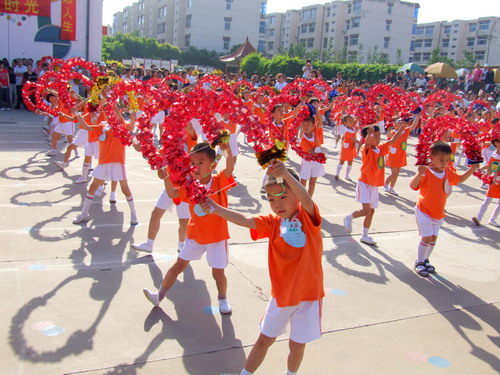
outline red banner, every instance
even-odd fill
[[[62,0],[61,19],[61,27],[60,40],[76,40],[76,0]]]
[[[50,0],[0,0],[0,12],[5,13],[18,14],[40,16],[50,16],[51,14]]]

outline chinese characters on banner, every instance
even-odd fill
[[[62,0],[61,19],[61,27],[60,40],[76,40],[76,0]]]
[[[50,0],[0,0],[0,12],[5,13],[18,14],[38,16],[50,16],[51,11],[50,4]]]

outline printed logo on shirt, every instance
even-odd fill
[[[286,243],[293,247],[297,248],[301,248],[305,246],[306,242],[306,238],[305,234],[302,230],[302,223],[298,219],[294,218],[291,221],[287,219],[281,219],[280,231],[281,235]]]
[[[377,160],[377,165],[379,169],[383,169],[385,166],[385,162],[384,157],[380,156],[379,156]]]
[[[408,150],[407,149],[407,142],[402,142],[401,145],[401,149],[404,151]]]

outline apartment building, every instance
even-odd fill
[[[223,53],[227,53],[234,45],[243,43],[247,38],[263,52],[265,45],[265,17],[267,6],[267,0],[247,0],[243,1],[225,0],[140,0],[114,14],[112,30],[112,34],[136,32],[140,36],[157,39],[160,43],[167,42],[182,49],[193,46]]]
[[[410,57],[410,45],[412,38],[412,33],[417,22],[419,4],[396,0],[356,0],[342,1],[338,0],[323,4],[304,7],[299,10],[290,10],[284,13],[273,13],[266,16],[266,55],[276,55],[281,48],[285,50],[292,44],[303,43],[308,51],[318,50],[321,56],[328,50],[338,50],[346,47],[349,59],[365,62],[367,51],[377,49],[384,54],[390,63],[397,63],[397,50],[401,51],[401,59],[406,63]]]
[[[484,17],[474,20],[457,20],[449,22],[447,21],[419,24],[414,28],[414,37],[410,48],[411,52],[410,61],[424,65],[429,61],[432,52],[435,48],[439,48],[442,55],[457,61],[464,58],[464,51],[471,51],[476,61],[481,64],[500,65],[500,17]]]

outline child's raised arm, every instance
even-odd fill
[[[226,163],[225,169],[223,171],[225,175],[227,178],[231,177],[234,170],[234,159],[229,144],[225,144],[223,143],[218,147],[220,147],[222,151],[227,152]]]
[[[467,171],[460,175],[459,174],[460,180],[459,178],[459,183],[462,183],[468,179],[478,168],[479,164],[474,164],[470,166],[470,167]]]
[[[228,221],[240,226],[249,228],[250,229],[256,229],[256,225],[253,218],[242,214],[238,212],[221,206],[216,203],[213,200],[209,199],[200,204],[200,205],[204,212],[208,214],[214,214],[219,216]]]
[[[158,171],[158,177],[164,181],[165,190],[166,190],[168,196],[172,199],[176,198],[179,196],[178,189],[174,188],[171,182],[168,174],[165,169],[161,168]]]

